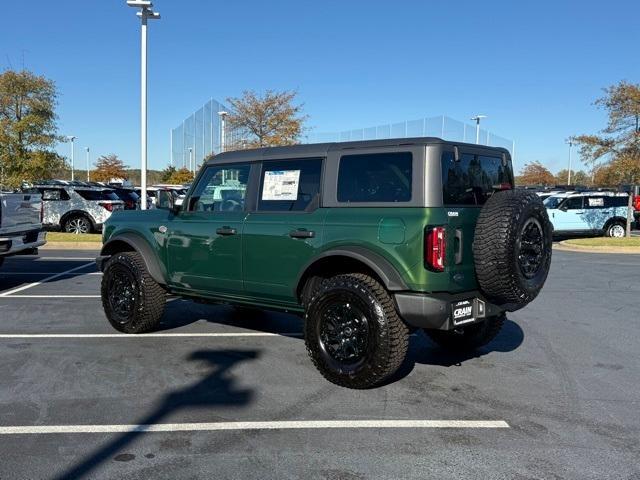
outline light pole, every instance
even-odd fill
[[[135,14],[141,19],[141,198],[141,210],[147,210],[147,19],[160,19],[160,14],[152,11],[152,2],[147,0],[127,0],[127,5],[132,7],[142,9]]]
[[[472,120],[476,122],[476,144],[479,144],[480,128],[480,123],[481,119],[486,118],[488,117],[485,115],[476,115],[476,116],[469,118]]]
[[[90,167],[89,169],[90,161],[90,151],[89,147],[85,147],[86,153],[86,160],[87,178],[87,182],[90,182]]]
[[[572,151],[573,141],[574,140],[570,139],[566,141],[569,145],[569,155],[568,172],[568,176],[567,185],[571,185],[571,178],[572,158]]]
[[[77,137],[75,136],[66,136],[67,140],[71,143],[71,181],[74,181],[74,142]]]
[[[229,113],[225,111],[219,111],[218,114],[219,115],[221,120],[220,139],[220,149],[221,153],[225,151],[225,137],[226,117]]]
[[[189,152],[189,171],[192,172],[193,172],[193,148],[191,147],[188,148]]]

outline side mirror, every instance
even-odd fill
[[[174,199],[171,191],[165,190],[159,190],[157,193],[157,201],[156,208],[160,209],[173,210],[174,206]]]

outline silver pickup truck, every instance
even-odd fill
[[[46,234],[42,229],[42,202],[40,194],[30,193],[0,193],[0,264],[1,266],[5,257],[18,254],[33,253],[41,246],[46,243]]]

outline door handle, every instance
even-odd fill
[[[583,212],[575,212],[576,215],[582,215],[585,213]]]
[[[304,230],[293,230],[289,232],[289,236],[293,238],[305,238],[303,239],[312,238],[316,235],[314,231]]]
[[[222,236],[226,236],[235,235],[237,232],[235,228],[233,228],[225,226],[225,227],[218,228],[215,233]]]

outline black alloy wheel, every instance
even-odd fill
[[[544,241],[543,229],[537,218],[531,217],[524,224],[519,237],[516,250],[517,260],[520,271],[526,279],[531,279],[535,277],[543,264],[545,260],[546,252]]]

